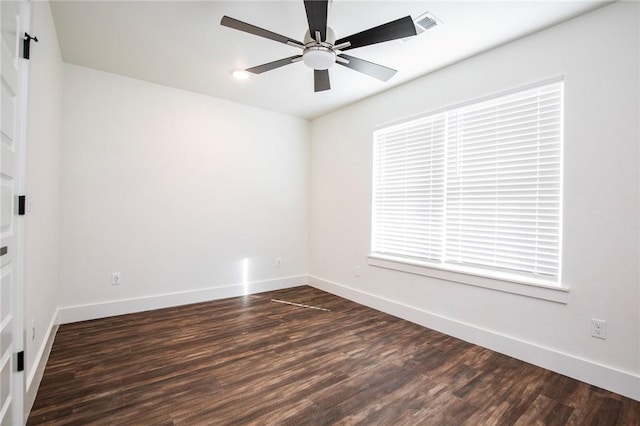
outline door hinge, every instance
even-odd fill
[[[33,37],[27,33],[25,31],[25,35],[23,41],[23,58],[28,60],[29,58],[30,60],[30,44],[31,40],[34,40],[35,42],[39,42],[38,41],[37,37]]]
[[[17,372],[21,372],[24,371],[24,351],[21,351],[16,354],[17,356]]]
[[[26,197],[25,195],[21,195],[19,196],[18,197],[18,215],[25,215],[26,213]]]

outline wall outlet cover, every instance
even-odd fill
[[[591,320],[591,336],[596,338],[603,339],[607,339],[607,324],[605,320],[601,320],[593,318]]]

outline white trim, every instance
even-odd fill
[[[21,57],[22,50],[20,44],[24,33],[31,32],[31,0],[28,0],[20,3],[20,21],[18,25],[18,57],[20,80],[20,97],[18,107],[16,125],[16,132],[18,143],[16,147],[17,163],[16,183],[14,195],[25,194],[26,170],[26,153],[28,109],[29,61]],[[13,302],[12,309],[14,320],[14,334],[12,342],[13,353],[18,353],[25,350],[26,344],[24,331],[25,327],[25,250],[25,217],[14,215],[15,236],[14,249],[16,254],[14,259],[15,263],[13,282]],[[23,417],[26,391],[25,378],[25,372],[14,371],[11,378],[12,382],[11,392],[13,419],[14,424],[25,424],[27,419]]]
[[[127,299],[116,300],[83,305],[60,307],[58,316],[59,324],[63,324],[132,313],[202,302],[239,296],[299,286],[307,284],[307,275],[297,275],[299,276],[284,277],[275,279],[244,283],[171,293]]]
[[[28,389],[31,387],[36,376],[38,368],[41,364],[46,364],[46,360],[48,359],[48,355],[47,351],[50,351],[51,347],[47,348],[51,342],[52,345],[58,326],[58,311],[56,310],[48,326],[42,343],[35,358],[33,365],[35,368],[33,368],[28,372],[26,384]]]
[[[28,373],[24,403],[24,418],[27,419],[35,401],[38,389],[42,379],[56,335],[58,328],[58,310],[53,315],[42,344],[39,349],[32,367]]]
[[[411,306],[384,298],[340,284],[309,275],[309,285],[322,290],[420,325],[544,368],[605,389],[636,400],[640,402],[640,375],[601,364],[583,358],[512,337],[439,315]]]
[[[569,287],[558,287],[533,280],[529,281],[522,279],[512,279],[506,276],[502,277],[486,275],[475,271],[465,272],[444,266],[429,264],[417,261],[413,262],[405,259],[371,253],[368,257],[368,264],[374,266],[400,271],[413,274],[427,276],[443,280],[480,287],[560,303],[567,304],[569,296]]]

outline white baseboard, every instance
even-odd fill
[[[640,401],[640,376],[597,363],[572,355],[538,345],[445,317],[343,285],[313,276],[309,276],[309,285],[322,290],[434,330],[544,368],[602,388],[636,400]]]
[[[27,371],[26,390],[24,400],[24,420],[28,419],[29,414],[34,404],[38,389],[41,382],[54,341],[58,326],[58,311],[56,311],[52,318],[45,335],[41,346],[38,351],[31,371]]]
[[[83,305],[59,307],[58,324],[63,324],[145,311],[233,297],[299,286],[307,284],[308,275],[300,275],[254,282],[243,284],[238,284],[164,294]]]

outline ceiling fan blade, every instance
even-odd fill
[[[249,68],[244,71],[250,72],[256,74],[260,74],[264,72],[272,70],[295,62],[295,59],[303,57],[301,55],[296,55],[291,57],[285,58],[250,68]]]
[[[221,25],[241,31],[269,39],[289,45],[293,44],[303,48],[304,46],[301,42],[264,29],[224,15],[220,23]]]
[[[309,26],[309,32],[312,39],[315,39],[316,30],[320,32],[321,41],[326,41],[327,16],[328,12],[328,0],[304,0],[305,9]]]
[[[317,92],[328,90],[330,90],[330,83],[328,70],[314,70],[314,91]]]
[[[334,44],[338,45],[349,41],[349,46],[340,50],[347,50],[406,37],[413,36],[417,34],[414,22],[410,16],[405,17],[377,26],[338,40]]]
[[[397,70],[392,69],[384,66],[361,59],[340,53],[339,57],[346,59],[349,61],[348,63],[336,62],[338,64],[362,73],[382,81],[387,81],[397,73]]]

